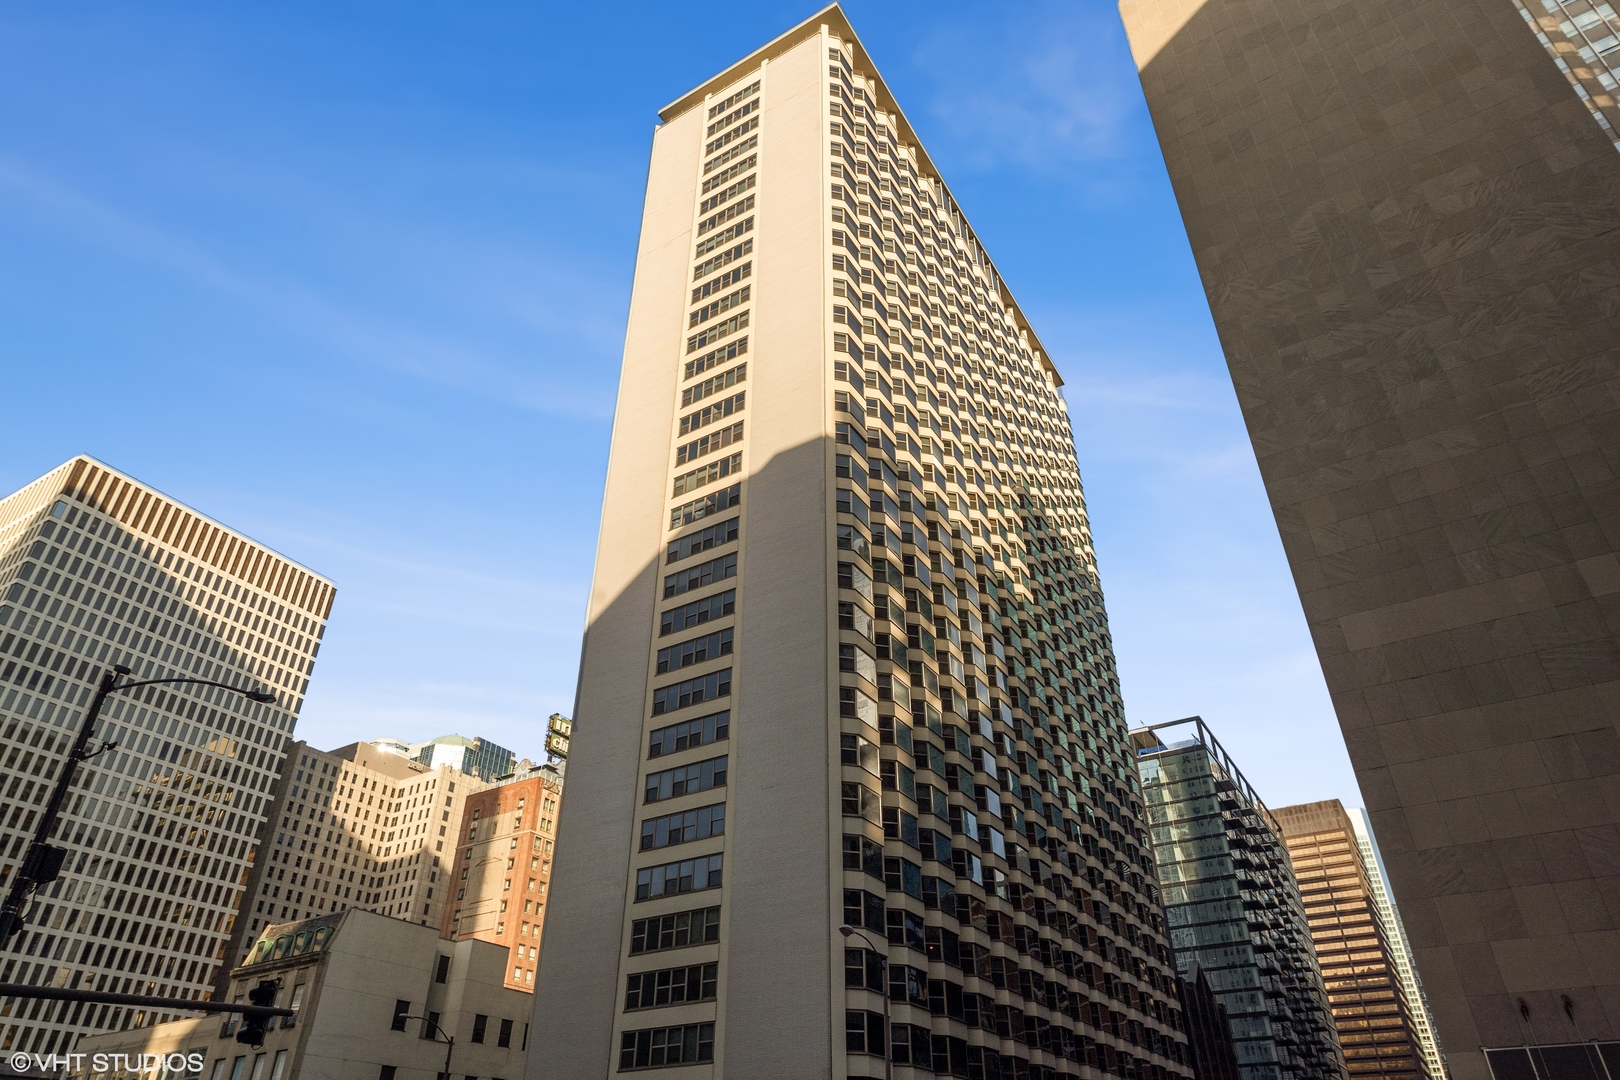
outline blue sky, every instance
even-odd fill
[[[546,714],[571,708],[650,135],[657,108],[812,12],[810,5],[522,4],[6,4],[0,11],[0,358],[7,396],[0,487],[9,491],[77,452],[92,453],[337,580],[339,596],[299,731],[318,745],[461,730],[538,756]],[[1333,797],[1360,803],[1112,3],[854,2],[846,10],[1064,374],[1131,723],[1204,715],[1272,805]]]

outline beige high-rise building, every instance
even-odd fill
[[[105,667],[122,663],[139,679],[194,677],[277,693],[275,704],[254,704],[238,692],[190,684],[162,685],[108,697],[96,735],[117,745],[87,762],[66,803],[53,843],[69,849],[60,877],[37,893],[23,930],[0,951],[0,981],[191,999],[206,998],[240,918],[251,853],[269,814],[282,756],[301,707],[334,593],[331,582],[101,462],[80,455],[0,502],[0,847],[0,890],[9,885]],[[82,1035],[167,1018],[147,1010],[36,999],[0,999],[0,1046],[6,1052],[63,1053]]]
[[[1586,1043],[1620,1041],[1620,405],[1615,390],[1620,363],[1620,155],[1615,154],[1614,61],[1620,23],[1609,3],[1510,0],[1121,0],[1120,7],[1152,117],[1300,597],[1453,1075],[1459,1080],[1531,1075],[1599,1077]]]
[[[831,6],[665,107],[655,130],[552,891],[538,975],[532,1076],[597,1077],[677,1065],[700,1077],[872,1077],[947,1074],[969,1077],[1187,1077],[1175,984],[1060,376],[840,9]]]
[[[242,962],[262,926],[356,908],[438,929],[444,919],[450,876],[467,796],[488,786],[479,779],[448,767],[432,767],[368,743],[351,744],[333,751],[318,751],[302,741],[289,744],[264,840],[252,856],[242,919],[227,954],[235,965]]]

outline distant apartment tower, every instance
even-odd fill
[[[409,744],[404,751],[407,756],[430,768],[448,767],[491,783],[514,772],[517,756],[511,751],[480,737],[472,738],[451,734],[420,743]],[[388,739],[388,750],[403,745]]]
[[[554,766],[530,766],[498,786],[482,790],[468,797],[447,890],[454,889],[442,923],[445,937],[457,940],[473,937],[508,947],[510,957],[504,981],[508,987],[532,992],[554,856],[557,816],[563,792],[562,776]]]
[[[0,981],[195,999],[206,997],[239,917],[252,849],[266,818],[284,743],[296,722],[335,589],[329,581],[100,462],[81,455],[0,501],[0,838],[0,889],[8,886],[101,675],[109,664],[127,665],[137,678],[196,677],[277,693],[277,703],[260,705],[221,689],[176,683],[108,698],[97,735],[117,744],[82,767],[52,841],[70,852],[60,877],[39,892],[22,931],[0,955]],[[0,999],[0,1044],[7,1052],[66,1053],[81,1035],[133,1023],[136,1010],[69,1002]]]
[[[355,908],[436,928],[442,923],[450,873],[466,797],[484,786],[480,780],[448,768],[434,769],[363,742],[324,752],[298,741],[289,745],[265,838],[253,858],[241,923],[227,954],[235,965],[242,962],[263,925],[299,920]]]
[[[1365,808],[1355,808],[1349,812],[1359,852],[1372,890],[1373,901],[1385,930],[1397,980],[1408,1005],[1419,1048],[1430,1076],[1436,1080],[1445,1080],[1449,1075],[1435,1031],[1426,995],[1423,990],[1402,920],[1392,896],[1382,858]]]
[[[1121,0],[1120,11],[1277,524],[1453,1074],[1460,1080],[1485,1080],[1489,1047],[1620,1039],[1620,957],[1614,946],[1615,908],[1569,898],[1613,894],[1620,837],[1620,739],[1616,606],[1620,601],[1620,409],[1612,390],[1620,356],[1620,309],[1607,300],[1620,250],[1620,158],[1616,151],[1614,6],[1573,0],[1377,0],[1327,6],[1316,0]]]
[[[1346,1075],[1306,917],[1278,823],[1199,717],[1134,730],[1133,734],[1166,913],[1179,969],[1187,979],[1195,963],[1226,1011],[1243,1080],[1322,1080]]]
[[[1374,898],[1372,884],[1363,864],[1353,823],[1340,802],[1331,800],[1279,808],[1272,813],[1281,826],[1301,895],[1348,1071],[1352,1079],[1442,1080],[1430,1074],[1419,1044],[1413,1007],[1399,981],[1390,932]]]
[[[898,1074],[1185,1077],[1185,1045],[1067,412],[1053,365],[838,7],[831,6],[666,107],[655,130],[558,848],[536,994],[541,1015],[530,1075],[602,1076],[648,1067],[701,1063],[704,1075],[878,1077],[890,1057]]]

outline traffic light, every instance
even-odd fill
[[[262,1046],[269,1017],[260,1013],[249,1012],[243,1014],[242,1024],[236,1035],[237,1042],[257,1047]],[[261,980],[257,985],[247,991],[247,996],[251,1005],[269,1008],[274,1006],[280,989],[279,980]]]

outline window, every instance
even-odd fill
[[[475,1014],[473,1029],[471,1037],[471,1042],[478,1044],[484,1043],[487,1028],[488,1016],[484,1014]]]
[[[440,955],[437,961],[434,982],[441,984],[446,983],[449,971],[451,959],[448,955]]]
[[[396,1066],[390,1065],[383,1065],[380,1067],[378,1080],[396,1080]],[[286,1051],[279,1051],[277,1058],[278,1070]]]
[[[641,850],[650,850],[722,835],[725,830],[725,803],[719,803],[695,809],[645,820],[641,832]]]
[[[514,1022],[512,1019],[503,1019],[500,1022],[500,1026],[498,1035],[497,1046],[503,1048],[510,1048]]]
[[[636,900],[641,901],[660,896],[707,890],[720,887],[723,873],[723,854],[717,854],[640,869],[637,873]]]
[[[653,758],[727,739],[729,735],[729,709],[714,714],[658,729],[650,734],[649,758]]]
[[[713,962],[628,975],[624,1009],[628,1011],[715,999],[717,983],[717,963]]]
[[[396,1000],[391,1025],[391,1031],[404,1031],[410,1008],[410,1002],[406,1000]]]
[[[434,1011],[427,1012],[427,1018],[420,1031],[419,1038],[427,1040],[432,1040],[438,1037],[438,1026],[441,1013]]]
[[[663,915],[633,921],[630,954],[635,955],[719,941],[720,908],[716,906],[707,908]]]
[[[884,862],[882,846],[863,836],[853,835],[844,835],[843,840],[843,868],[847,870],[860,871],[879,879],[884,879]]]
[[[883,896],[859,890],[845,889],[844,894],[844,922],[852,926],[860,927],[880,933],[887,931],[885,902]]]
[[[727,756],[721,756],[685,766],[650,774],[646,781],[644,802],[650,803],[727,785]]]
[[[886,1043],[884,1035],[884,1021],[882,1013],[862,1010],[847,1010],[846,1015],[846,1050],[850,1053],[871,1054],[881,1056],[885,1055]]]
[[[881,993],[884,992],[883,980],[884,958],[882,954],[868,949],[850,948],[844,950],[845,968],[845,987],[850,988],[862,988]]]

